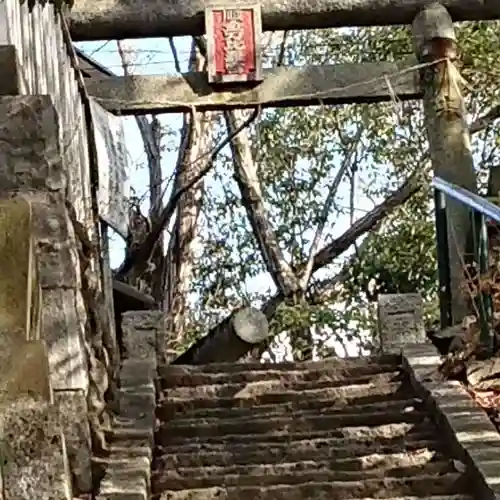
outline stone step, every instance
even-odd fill
[[[363,364],[332,360],[328,362],[318,362],[305,367],[301,365],[295,365],[293,369],[286,369],[282,366],[273,366],[266,370],[256,369],[243,364],[240,371],[208,371],[202,366],[171,365],[162,368],[160,375],[162,379],[162,387],[166,389],[184,386],[236,384],[275,380],[295,382],[311,382],[326,379],[339,381],[377,375],[386,372],[398,371],[399,367],[398,363],[372,364]]]
[[[117,491],[108,492],[104,494],[98,494],[95,498],[95,500],[148,500],[148,496],[147,492],[136,490],[131,486],[126,489],[121,489]]]
[[[172,471],[184,477],[201,477],[206,475],[217,476],[228,474],[240,474],[259,475],[308,470],[312,468],[324,468],[338,472],[372,474],[380,474],[384,469],[387,475],[394,475],[398,476],[412,475],[407,472],[411,468],[426,465],[434,467],[440,471],[450,466],[450,460],[444,458],[443,454],[429,448],[425,447],[412,450],[406,450],[393,453],[373,453],[353,458],[340,459],[336,457],[322,457],[314,456],[307,459],[295,460],[287,454],[283,456],[281,460],[269,459],[264,450],[260,457],[262,461],[254,464],[239,464],[229,460],[223,465],[204,464],[195,466],[184,466],[179,463],[178,457],[174,455],[165,458],[158,466],[160,473]]]
[[[461,494],[455,494],[451,495],[414,496],[394,496],[390,497],[390,500],[475,500],[474,496]],[[155,496],[155,500],[199,500],[199,490],[190,490],[190,494],[195,496],[180,496],[178,491],[172,492],[164,492],[163,494]],[[209,489],[201,490],[206,493],[202,498],[205,500],[228,500],[227,493],[221,491],[217,488],[211,488]],[[326,497],[321,491],[319,496],[308,496],[307,500],[327,500],[330,498],[327,492]],[[356,498],[351,500],[375,500],[372,496],[372,498],[363,497],[365,498]],[[110,497],[103,500],[121,500],[120,498]],[[274,497],[270,500],[276,500],[277,498],[286,500],[287,497]],[[127,497],[123,500],[129,500]],[[95,500],[101,500],[98,498]]]
[[[120,455],[112,455],[102,460],[106,463],[105,473],[99,485],[99,492],[97,499],[103,499],[113,498],[126,500],[141,499],[146,500],[150,491],[151,475],[151,461],[146,457],[124,457]],[[119,497],[120,494],[124,496]]]
[[[157,452],[156,465],[157,469],[172,467],[186,468],[237,465],[307,461],[308,460],[337,460],[340,468],[356,468],[360,464],[364,464],[381,457],[403,454],[412,457],[424,452],[439,456],[442,446],[437,442],[431,430],[417,434],[409,434],[404,438],[380,438],[376,441],[369,440],[325,438],[307,439],[277,443],[233,444],[229,446],[220,444],[179,446],[173,447],[158,447]]]
[[[216,373],[220,372],[231,373],[235,373],[247,371],[294,371],[327,368],[331,366],[337,366],[340,368],[352,369],[358,367],[365,368],[371,365],[388,365],[399,366],[402,362],[401,356],[397,354],[385,354],[366,357],[355,357],[347,358],[331,357],[316,361],[306,361],[294,362],[286,361],[277,363],[256,361],[244,363],[214,363],[202,365],[159,365],[161,375],[167,371],[173,369],[177,369],[199,373]]]
[[[181,398],[173,398],[167,393],[158,407],[158,412],[164,412],[168,420],[172,411],[180,413],[199,410],[227,408],[253,408],[259,405],[269,405],[289,403],[293,404],[298,403],[304,406],[321,404],[322,401],[335,401],[340,405],[347,406],[353,404],[367,404],[393,398],[399,399],[408,397],[412,392],[405,383],[397,382],[374,386],[370,384],[351,385],[338,388],[308,389],[310,390],[273,392],[253,395],[240,392],[234,397],[218,397],[210,399],[200,398],[187,399]]]
[[[422,401],[418,398],[407,398],[395,399],[384,398],[379,402],[367,404],[339,405],[337,400],[304,401],[299,400],[275,405],[264,405],[252,407],[215,408],[181,412],[172,411],[168,406],[159,408],[156,414],[158,418],[166,422],[172,421],[181,422],[185,425],[189,424],[196,425],[203,423],[214,423],[228,418],[236,422],[240,419],[259,418],[273,419],[282,416],[293,415],[299,418],[311,414],[323,414],[356,415],[364,413],[373,413],[383,411],[391,412],[396,411],[408,412],[410,408],[418,408],[422,406]]]
[[[160,500],[304,500],[353,500],[366,498],[389,499],[393,500],[397,497],[411,496],[427,498],[439,495],[456,495],[462,493],[466,490],[467,479],[459,473],[451,473],[440,476],[430,475],[421,475],[417,477],[405,478],[376,478],[359,481],[309,482],[301,484],[281,484],[265,486],[259,486],[258,480],[254,478],[254,486],[234,486],[186,489],[180,491],[168,490],[161,493]],[[168,485],[162,485],[159,490]]]
[[[145,444],[141,446],[136,444],[132,442],[126,443],[120,442],[120,443],[109,446],[109,452],[116,456],[127,457],[125,458],[145,457],[152,461],[153,455],[153,451],[151,446]]]
[[[133,456],[151,456],[151,452],[154,441],[154,433],[152,430],[138,429],[128,426],[116,426],[111,429],[105,431],[106,441],[110,449],[110,451],[116,454],[120,453],[124,455]]]
[[[394,423],[411,423],[422,422],[427,416],[427,412],[416,408],[412,408],[408,411],[394,410],[371,412],[347,415],[325,412],[321,415],[317,412],[277,417],[273,419],[263,418],[254,418],[225,419],[213,420],[207,423],[200,421],[196,424],[189,420],[186,424],[183,420],[163,424],[157,432],[161,440],[171,439],[173,443],[189,439],[204,440],[211,437],[233,435],[265,434],[278,435],[284,433],[288,434],[300,432],[330,431],[335,432],[341,432],[344,427],[362,426],[373,427],[380,425]]]
[[[150,496],[146,488],[142,485],[138,483],[134,477],[131,477],[129,481],[125,482],[119,486],[116,486],[112,484],[105,484],[101,483],[101,489],[94,499],[99,500],[147,500]]]
[[[338,389],[346,391],[354,386],[364,386],[366,390],[382,385],[397,382],[402,380],[404,376],[400,371],[393,371],[391,372],[386,372],[376,375],[365,375],[350,379],[334,380],[326,379],[306,382],[285,380],[267,380],[250,383],[237,383],[205,385],[187,386],[175,387],[167,390],[165,396],[167,400],[177,399],[220,398],[247,398],[268,393],[291,392],[301,392],[313,389]]]
[[[410,433],[416,433],[428,431],[431,424],[428,418],[417,422],[386,423],[382,425],[368,426],[358,426],[338,428],[331,428],[313,431],[312,430],[291,432],[281,429],[272,434],[232,434],[209,436],[201,438],[177,438],[169,434],[165,440],[165,434],[158,433],[157,443],[165,449],[186,451],[198,448],[208,450],[215,446],[226,448],[236,445],[254,445],[258,443],[268,446],[272,444],[278,444],[311,439],[338,439],[342,441],[350,439],[360,441],[380,441],[384,439],[396,440],[401,439]],[[431,427],[434,433],[436,428]]]
[[[110,456],[100,459],[106,466],[107,471],[111,474],[132,473],[137,473],[143,476],[147,482],[149,479],[149,474],[151,467],[151,461],[146,457],[137,456],[135,457],[125,457],[119,454],[111,454]]]
[[[311,482],[352,482],[384,478],[390,479],[399,478],[411,478],[421,476],[429,476],[451,474],[457,472],[451,461],[447,460],[401,467],[394,467],[390,464],[388,468],[381,467],[369,470],[337,470],[335,461],[323,462],[310,461],[306,462],[258,465],[252,466],[236,466],[224,468],[168,469],[156,473],[154,479],[158,488],[167,488],[171,490],[196,489],[220,486],[251,486],[257,484],[261,486],[266,486],[284,484],[301,484]]]

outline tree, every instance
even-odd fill
[[[286,253],[292,268],[307,258],[313,231],[326,196],[326,185],[331,185],[341,162],[348,154],[355,131],[361,129],[355,170],[349,174],[350,195],[335,203],[337,213],[356,212],[358,208],[353,200],[362,196],[378,202],[411,172],[428,172],[427,148],[420,103],[412,102],[401,104],[396,101],[386,105],[346,106],[328,109],[316,108],[279,109],[266,112],[252,132],[255,154],[260,165],[259,178],[267,209],[281,248]],[[282,308],[282,315],[270,308],[276,331],[293,331],[290,319],[299,324],[315,324],[317,344],[321,345],[324,339],[317,332],[322,329],[325,337],[346,336],[356,340],[358,329],[374,330],[375,318],[372,304],[378,292],[420,291],[425,297],[429,323],[436,318],[436,271],[434,225],[431,194],[426,176],[421,190],[402,207],[394,211],[359,247],[363,247],[346,273],[341,273],[344,287],[340,294],[334,286],[329,301],[327,292],[329,279],[338,287],[336,268],[330,263],[321,279],[323,301],[318,304]],[[209,268],[197,270],[198,290],[202,296],[207,281],[214,275],[208,269],[218,268],[216,294],[199,304],[198,317],[206,316],[208,303],[212,304],[212,322],[221,315],[219,310],[234,307],[238,297],[264,302],[273,292],[246,291],[244,284],[265,272],[265,261],[253,258],[260,250],[239,203],[235,184],[209,202],[219,225],[205,234],[204,259]],[[467,97],[475,134],[473,146],[479,176],[498,160],[498,143],[494,139],[492,124],[496,115],[490,89],[494,87],[499,68],[494,62],[494,44],[498,42],[497,23],[468,23],[459,29],[459,43],[465,55],[463,74],[475,92]],[[319,64],[403,58],[412,53],[410,33],[405,28],[374,28],[340,32],[335,30],[290,34],[285,52],[288,64]],[[216,169],[217,177],[227,179],[233,167],[229,155]],[[238,256],[229,250],[213,252],[211,242],[231,240],[231,247],[238,249]],[[315,278],[307,292],[308,303],[314,302]],[[275,46],[271,58],[275,58],[280,49]],[[363,339],[358,339],[358,345],[363,345]]]
[[[144,150],[146,155],[149,178],[149,212],[147,220],[142,213],[140,199],[136,199],[130,204],[129,215],[130,222],[129,227],[129,235],[126,251],[129,255],[133,248],[141,244],[150,228],[151,224],[158,220],[163,210],[162,150],[163,131],[159,118],[154,114],[151,118],[144,116],[136,116],[136,121],[144,146]],[[128,280],[130,284],[151,294],[157,302],[162,302],[164,294],[163,286],[164,278],[161,270],[165,268],[163,238],[159,238],[154,249],[147,275],[130,276]],[[129,76],[134,51],[132,47],[127,47],[123,41],[117,41],[117,50],[119,54],[125,76]]]
[[[333,339],[352,346],[344,349],[362,350],[374,332],[375,320],[373,303],[379,293],[395,291],[418,291],[424,295],[429,323],[436,315],[436,274],[434,225],[427,150],[421,106],[418,102],[401,103],[396,100],[386,104],[268,110],[252,121],[256,112],[244,121],[244,113],[227,115],[212,122],[214,136],[237,137],[227,149],[222,142],[210,156],[214,164],[200,171],[204,179],[204,195],[198,218],[198,243],[193,250],[194,267],[188,289],[181,296],[190,297],[189,312],[181,321],[187,333],[183,341],[199,338],[230,311],[248,304],[260,304],[280,342],[265,346],[271,356],[292,340],[292,356],[301,359],[331,351]],[[266,48],[265,64],[320,64],[400,59],[412,54],[411,35],[405,27],[289,32],[282,44],[283,34],[275,34]],[[458,28],[459,45],[465,55],[462,71],[472,90],[467,98],[471,116],[474,158],[482,187],[490,167],[499,161],[499,145],[493,129],[499,111],[492,101],[500,67],[494,55],[499,39],[498,23],[467,23]],[[202,178],[195,175],[196,182],[188,186],[170,205],[170,218],[182,197]],[[165,225],[150,233],[150,241],[163,232]]]
[[[166,309],[166,328],[169,333],[170,349],[179,349],[183,344],[184,314],[188,297],[188,285],[192,273],[193,257],[192,248],[197,236],[197,225],[203,198],[203,177],[209,172],[218,153],[232,138],[237,136],[248,124],[252,118],[229,130],[231,136],[213,148],[212,113],[194,113],[184,115],[178,158],[173,175],[172,189],[168,203],[164,206],[163,199],[168,187],[163,188],[162,169],[162,128],[158,117],[137,116],[136,121],[143,141],[149,175],[149,217],[142,215],[140,199],[136,197],[131,201],[129,231],[125,260],[116,274],[117,277],[152,295],[158,307]],[[205,60],[197,48],[199,44],[193,39],[189,64],[190,71],[200,71],[205,69]],[[118,42],[117,46],[125,76],[130,75],[131,55],[134,49],[125,47],[124,42]],[[181,71],[174,43],[170,40],[177,70]],[[164,252],[163,237],[165,231],[169,232],[167,252]],[[171,232],[170,222],[175,214],[175,221]]]
[[[189,283],[192,277],[194,261],[194,250],[193,245],[198,234],[198,223],[201,212],[204,194],[204,180],[202,178],[180,197],[177,207],[175,223],[169,241],[164,268],[162,272],[166,278],[164,293],[165,300],[164,307],[167,314],[166,328],[171,342],[170,348],[176,350],[185,344],[185,316],[188,304]],[[213,148],[214,141],[212,121],[213,117],[211,113],[194,113],[190,116],[185,114],[181,137],[174,190],[179,186],[187,184],[192,177],[200,174],[202,170],[210,166],[211,157],[203,154]],[[206,62],[193,40],[190,57],[189,66],[190,71],[201,71],[206,69]],[[175,49],[172,41],[172,49],[175,55]]]

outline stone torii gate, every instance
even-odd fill
[[[0,251],[5,267],[0,295],[4,353],[0,364],[2,404],[8,403],[11,412],[0,411],[0,497],[23,498],[47,495],[53,498],[73,498],[71,483],[78,492],[92,491],[91,453],[105,446],[105,394],[120,364],[108,298],[108,266],[101,259],[95,163],[88,98],[63,16],[56,16],[52,6],[13,1],[0,1],[0,63],[5,77],[0,84],[2,127],[2,200],[0,211],[4,231]],[[421,87],[412,62],[281,69],[264,73],[261,80],[231,88],[208,84],[207,74],[188,75],[178,79],[138,77],[128,79],[107,75],[87,88],[107,109],[121,114],[199,109],[221,109],[316,104],[319,91],[323,102],[333,103],[387,101],[393,97],[384,84],[366,86],[366,80],[385,81],[385,75],[396,73],[391,85],[401,99],[424,98],[434,170],[442,177],[471,189],[474,185],[471,158],[461,96],[437,94],[446,58],[453,60],[455,41],[450,13],[455,20],[500,18],[500,6],[493,0],[446,1],[443,6],[415,0],[358,0],[355,7],[347,8],[345,2],[292,0],[285,8],[264,0],[260,5],[263,29],[306,28],[414,21],[415,49],[426,85]],[[70,16],[74,40],[202,33],[206,2],[122,2],[78,0]],[[228,331],[218,327],[186,352],[188,363],[211,356]],[[226,361],[240,357],[250,345],[233,337],[227,340]],[[461,274],[460,248],[449,255],[458,280]],[[448,206],[450,225],[464,223],[463,213]],[[452,105],[451,113],[444,113],[436,94]],[[16,461],[26,451],[37,456],[33,460]],[[250,4],[242,2],[237,10],[245,12]],[[137,342],[138,335],[129,328],[130,339]],[[148,385],[151,418],[155,415]],[[128,369],[134,364],[120,367],[120,376]],[[129,396],[123,390],[119,405]],[[57,477],[47,473],[48,468],[57,472]],[[41,401],[31,397],[34,391]]]
[[[457,52],[453,21],[500,19],[500,1],[446,0],[439,4],[423,0],[365,0],[354,2],[327,0],[312,2],[297,0],[285,3],[263,0],[257,5],[249,0],[243,0],[229,7],[242,12],[252,10],[257,29],[253,34],[258,41],[261,25],[264,30],[306,29],[347,26],[403,24],[412,23],[416,60],[411,61],[314,66],[274,68],[263,72],[262,80],[230,87],[214,83],[203,73],[189,73],[177,77],[141,76],[92,79],[88,82],[89,93],[111,112],[124,115],[186,111],[194,109],[198,111],[243,108],[310,105],[324,103],[334,104],[389,101],[396,94],[400,100],[423,98],[427,129],[434,174],[447,181],[476,193],[476,183],[462,93],[443,89],[441,83],[449,61],[455,63]],[[99,39],[208,34],[209,53],[214,41],[213,8],[223,11],[228,7],[203,0],[161,3],[151,0],[139,3],[77,0],[70,14],[72,35],[75,41]],[[441,277],[443,325],[460,322],[466,313],[465,299],[460,292],[463,281],[463,264],[470,224],[469,209],[452,200],[447,200],[447,226],[456,236],[456,241],[448,247],[449,276]],[[438,242],[446,241],[448,230],[438,223]],[[198,347],[208,340],[209,336],[197,343]],[[416,71],[417,64],[425,65]],[[388,77],[392,88],[387,88]]]

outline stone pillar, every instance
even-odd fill
[[[81,416],[86,413],[86,395],[89,383],[85,341],[89,334],[85,306],[82,295],[77,241],[66,203],[67,175],[62,161],[57,118],[50,96],[16,96],[12,97],[0,97],[0,196],[8,197],[14,195],[27,199],[31,203],[33,223],[32,234],[39,265],[39,279],[42,304],[40,338],[46,344],[50,369],[50,382],[62,410],[66,410],[62,416],[67,435],[68,452],[70,457],[78,457],[78,463],[70,463],[73,472],[80,471],[74,476],[76,489],[82,491],[89,491],[92,485],[88,425]],[[79,429],[77,441],[73,429]],[[0,269],[0,281],[5,272]]]
[[[379,336],[382,354],[403,354],[403,366],[406,371],[423,380],[431,374],[435,375],[440,362],[440,357],[435,347],[428,339],[426,335],[423,318],[423,304],[422,297],[418,294],[388,294],[379,296],[378,306]]]
[[[87,414],[88,368],[85,347],[86,337],[90,335],[87,324],[86,310],[81,289],[79,262],[76,237],[73,226],[63,200],[54,201],[40,193],[36,193],[34,202],[37,212],[34,234],[40,266],[40,277],[42,296],[42,337],[46,343],[49,356],[51,382],[56,403],[61,411],[61,421],[66,439],[66,444],[75,490],[79,492],[88,492],[92,490],[91,449],[90,431]]]
[[[388,294],[379,296],[378,307],[379,337],[381,349],[383,353],[396,352],[400,352],[403,347],[408,345],[423,344],[428,342],[425,331],[423,319],[423,304],[422,297],[418,294]]]
[[[157,311],[137,311],[124,313],[122,322],[123,336],[122,340],[124,355],[119,375],[118,414],[114,422],[112,440],[113,444],[104,477],[97,500],[105,500],[118,493],[134,495],[134,498],[147,500],[150,495],[152,453],[154,445],[156,396],[157,360],[157,342],[163,328],[163,314]],[[142,448],[142,452],[137,452],[138,444]]]
[[[139,427],[150,434],[151,444],[153,442],[156,402],[157,354],[157,343],[163,324],[163,313],[156,311],[132,311],[124,314],[122,319],[124,358],[121,365],[119,380],[120,387],[119,398],[120,416],[133,421],[135,428]]]
[[[426,128],[429,144],[429,150],[434,174],[445,180],[476,193],[477,185],[467,119],[467,112],[463,95],[463,81],[456,65],[458,50],[452,18],[445,7],[438,3],[430,3],[416,15],[412,25],[414,51],[420,63],[430,64],[421,70],[421,82],[423,90],[423,102]],[[444,210],[446,215],[446,224],[440,222],[437,226],[438,241],[447,242],[447,249],[442,248],[441,266],[449,267],[449,278],[440,277],[442,316],[451,319],[451,325],[459,324],[469,313],[469,298],[464,291],[464,284],[466,280],[464,265],[470,263],[471,255],[467,255],[472,228],[471,224],[470,209],[461,202],[448,198],[444,207],[436,206],[438,211]],[[451,305],[449,303],[447,291],[451,297]]]

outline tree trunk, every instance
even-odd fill
[[[414,48],[419,61],[436,63],[423,69],[421,73],[421,78],[424,90],[424,109],[430,154],[435,175],[473,192],[477,191],[465,106],[462,94],[462,79],[455,65],[457,54],[456,40],[452,20],[445,8],[439,4],[431,4],[417,15],[413,23]],[[468,313],[468,298],[464,292],[464,264],[468,261],[467,248],[470,240],[471,222],[469,208],[456,200],[446,199],[446,208],[447,228],[437,225],[438,241],[447,241],[450,276],[449,290],[451,295],[451,304],[441,313],[450,317],[451,323],[455,324],[463,320]],[[443,305],[447,295],[442,293],[441,301]],[[447,267],[444,263],[446,259],[442,259],[441,268]],[[440,288],[447,285],[443,281]]]
[[[289,337],[293,359],[293,360],[298,362],[312,360],[314,353],[314,340],[311,327],[301,327],[293,328],[289,333]]]
[[[233,361],[237,360],[269,336],[269,328],[267,318],[261,311],[250,307],[245,307],[234,312],[210,331],[206,337],[210,340],[200,343],[196,343],[182,355],[175,360],[173,364],[205,364],[209,363]]]
[[[149,197],[150,201],[149,218],[151,222],[157,221],[163,209],[163,190],[161,162],[162,158],[161,151],[162,129],[160,121],[155,115],[150,120],[145,116],[136,116],[136,122],[140,132],[146,154],[149,179]],[[161,270],[164,264],[164,247],[162,238],[160,238],[155,246],[148,272],[141,276],[137,276],[129,279],[130,284],[140,289],[139,283],[140,281],[159,305],[162,301],[164,293],[162,275]],[[117,46],[125,76],[129,76],[130,56],[131,51],[125,45],[123,41],[117,41]]]
[[[150,205],[149,216],[152,223],[158,220],[163,210],[163,185],[161,162],[161,147],[162,133],[161,124],[156,116],[153,116],[151,122],[149,122],[149,141],[145,143],[148,160],[149,183]],[[164,243],[163,238],[160,238],[151,257],[152,269],[149,284],[151,290],[151,294],[158,305],[161,305],[164,295],[164,282],[161,270],[164,268]]]
[[[178,351],[179,346],[183,344],[185,332],[185,315],[187,296],[193,269],[193,244],[197,234],[199,218],[204,190],[204,183],[202,179],[185,192],[179,200],[176,218],[166,254],[164,307],[167,313],[166,324],[169,351]],[[181,185],[198,172],[205,167],[211,156],[205,154],[213,148],[212,113],[198,113],[194,115],[184,115],[181,144],[177,164],[177,177],[176,184]],[[191,52],[190,69],[194,71],[201,71],[205,64],[205,60],[198,52],[193,41]],[[198,132],[192,134],[191,129]]]
[[[244,206],[265,265],[281,295],[295,305],[304,300],[304,291],[301,287],[301,281],[299,276],[288,263],[280,247],[278,239],[270,222],[266,211],[258,174],[258,167],[253,157],[248,132],[236,136],[231,143],[231,148],[234,165],[234,176],[239,188]],[[311,329],[307,327],[299,327],[290,329],[289,336],[293,354],[295,360],[300,361],[312,359],[313,351],[313,341]],[[243,111],[233,111],[224,113],[229,136],[238,128],[239,122],[244,121]]]
[[[244,206],[265,265],[279,291],[285,296],[292,296],[300,290],[299,280],[287,262],[283,253],[280,248],[279,243],[273,228],[268,218],[263,199],[258,173],[258,169],[252,154],[248,132],[244,132],[235,137],[231,142],[231,148],[235,172],[234,176],[240,190],[243,206]],[[233,111],[224,113],[229,136],[231,135],[245,119],[242,111]]]

